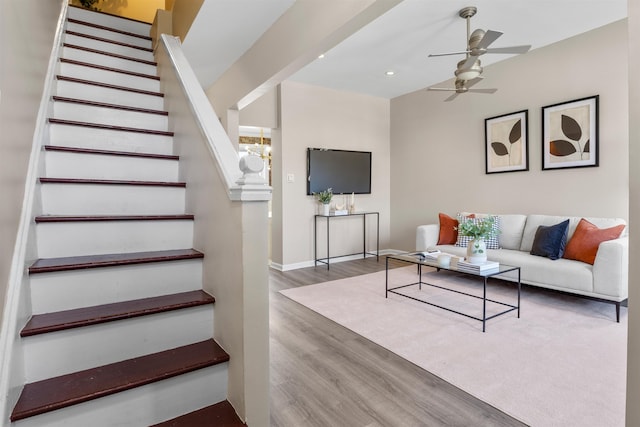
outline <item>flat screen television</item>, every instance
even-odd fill
[[[329,149],[308,148],[307,153],[307,196],[331,188],[334,194],[371,194],[371,165],[372,153],[370,152]]]

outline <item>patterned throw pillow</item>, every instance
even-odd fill
[[[499,249],[499,241],[498,236],[500,228],[500,217],[496,215],[492,215],[488,216],[494,218],[493,226],[492,227],[495,232],[493,237],[489,238],[485,241],[487,249]],[[475,215],[471,216],[466,216],[458,213],[457,218],[460,224],[467,221],[471,221],[477,224],[487,218],[487,216],[479,217]],[[455,245],[461,247],[467,247],[468,243],[473,238],[469,236],[464,236],[458,233],[457,240]]]

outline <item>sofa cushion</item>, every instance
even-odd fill
[[[519,250],[520,248],[523,232],[527,217],[526,215],[518,214],[505,214],[500,216],[500,233],[498,237],[500,247],[506,249],[512,249]]]
[[[564,254],[564,258],[580,261],[590,264],[594,264],[599,245],[604,241],[612,240],[618,238],[624,230],[625,225],[621,224],[605,229],[600,229],[595,225],[583,218],[579,222],[573,235],[568,243]]]
[[[440,224],[439,234],[438,245],[451,244],[455,244],[457,239],[458,231],[457,233],[458,220],[447,215],[443,213],[439,213],[439,226]]]
[[[569,223],[569,219],[552,226],[539,226],[536,232],[530,253],[533,255],[546,257],[552,260],[556,260],[562,257],[567,240],[567,236]]]
[[[557,224],[569,218],[570,220],[568,240],[570,238],[572,231],[572,227],[571,218],[561,216],[543,215],[532,214],[527,216],[526,223],[524,229],[520,250],[530,254],[532,247],[536,232],[539,226],[549,226]]]
[[[498,238],[500,229],[500,216],[491,215],[494,219],[492,229],[495,231],[494,236],[489,238],[485,240],[487,250],[488,249],[497,249],[500,247]],[[489,216],[481,216],[476,214],[472,214],[473,216],[464,215],[459,213],[457,216],[458,223],[461,224],[467,221],[470,221],[474,223],[478,223],[483,221]],[[458,233],[457,239],[454,245],[461,247],[467,247],[468,243],[473,238],[469,236],[465,236],[460,233]]]

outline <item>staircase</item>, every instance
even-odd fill
[[[228,354],[213,340],[215,298],[202,290],[202,261],[204,254],[192,248],[194,216],[185,212],[186,182],[179,182],[179,158],[173,154],[172,139],[153,55],[148,24],[70,7],[51,111],[48,140],[44,142],[44,166],[39,186],[41,214],[34,218],[38,258],[28,269],[32,316],[21,331],[26,381],[11,415],[12,426],[243,426],[226,399]]]

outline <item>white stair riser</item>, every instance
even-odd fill
[[[27,382],[32,382],[121,361],[178,347],[213,338],[214,310],[212,305],[206,305],[133,318],[27,337],[23,338]]]
[[[138,37],[98,28],[73,22],[67,22],[66,27],[67,30],[80,33],[94,36],[145,48],[151,48],[153,43],[149,40]]]
[[[106,14],[98,13],[88,10],[75,7],[69,7],[68,17],[75,19],[132,33],[144,36],[149,36],[151,25],[137,21],[125,19]]]
[[[168,131],[168,116],[162,115],[94,106],[89,106],[81,104],[61,101],[57,101],[53,103],[53,118],[91,123],[104,124],[112,126],[120,126],[138,129]]]
[[[158,154],[173,154],[173,138],[169,136],[99,129],[95,129],[78,126],[52,124],[49,125],[50,133],[50,144],[54,145],[72,147],[134,152]]]
[[[112,303],[197,290],[202,288],[202,259],[189,259],[176,261],[147,263],[122,266],[84,269],[56,272],[33,274],[29,277],[31,294],[32,314],[38,314]]]
[[[104,83],[120,86],[155,92],[160,92],[160,84],[159,80],[112,71],[64,62],[59,63],[59,74],[64,76]]]
[[[64,43],[70,44],[109,53],[125,56],[129,58],[133,58],[148,61],[154,61],[154,53],[139,49],[101,41],[85,37],[78,36],[66,33],[64,36]]]
[[[36,227],[38,254],[40,258],[63,257],[102,254],[141,252],[159,250],[188,249],[193,246],[193,221],[187,220],[156,220],[152,221],[90,221],[39,223]]]
[[[124,180],[159,181],[170,182],[178,180],[178,161],[174,160],[110,155],[90,154],[53,151],[45,151],[45,173],[47,177],[82,178]]]
[[[89,52],[79,49],[67,46],[63,47],[61,56],[64,58],[80,61],[112,68],[123,69],[129,71],[145,74],[153,75],[157,75],[157,67],[154,65],[128,59],[115,57],[99,53]]]
[[[168,214],[185,214],[185,188],[171,187],[116,185],[88,184],[57,184],[47,183],[40,186],[43,211],[44,215],[84,215],[155,214],[159,215]]]
[[[12,427],[114,427],[136,427],[152,425],[224,400],[227,394],[228,367],[226,363],[194,371],[189,373],[76,405],[29,418],[11,424]]]
[[[153,95],[112,88],[107,88],[94,85],[62,80],[56,80],[56,95],[63,97],[87,100],[131,107],[164,111],[164,97]]]

